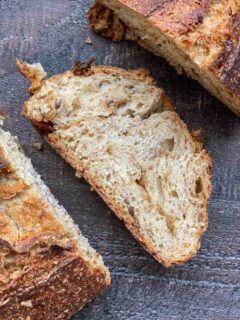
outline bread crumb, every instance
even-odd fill
[[[38,142],[34,142],[33,145],[36,149],[40,151],[43,150],[43,146],[42,143]]]
[[[28,301],[23,301],[21,302],[21,306],[29,308],[33,308],[32,301],[30,300],[26,300]]]
[[[77,173],[76,171],[75,176],[80,179],[82,178],[82,175],[78,172]]]
[[[91,39],[92,38],[88,37],[85,39],[85,43],[89,45],[92,45],[93,44]]]
[[[92,192],[96,190],[92,187],[90,187],[90,191]]]
[[[0,112],[0,126],[4,126],[3,125],[4,118],[5,119],[9,117],[9,114],[6,112]]]

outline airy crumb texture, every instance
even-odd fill
[[[80,62],[72,70],[42,81],[41,86],[24,105],[23,112],[46,136],[50,144],[91,184],[144,247],[159,261],[167,266],[182,263],[194,255],[199,248],[200,238],[207,227],[207,203],[211,192],[210,173],[210,158],[199,141],[200,132],[195,131],[193,138],[175,111],[171,101],[155,83],[145,70],[128,71],[117,68],[93,65]]]
[[[33,168],[30,160],[24,154],[17,139],[0,128],[0,241],[1,245],[0,254],[0,318],[5,320],[30,318],[34,320],[42,319],[46,320],[59,319],[67,319],[105,288],[109,285],[110,280],[109,271],[104,265],[101,258],[91,247],[65,210],[54,197]]]
[[[93,30],[116,41],[126,38],[136,40],[141,45],[155,54],[163,57],[181,73],[183,71],[189,76],[198,81],[208,90],[238,115],[240,115],[240,30],[240,1],[216,1],[202,0],[198,1],[190,0],[163,1],[149,0],[140,1],[130,0],[98,0],[89,12],[89,22]]]

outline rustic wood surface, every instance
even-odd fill
[[[13,134],[17,134],[27,154],[46,183],[79,225],[84,235],[88,237],[91,244],[102,253],[106,264],[111,268],[112,284],[109,290],[99,296],[74,317],[75,320],[85,319],[98,320],[119,319],[144,320],[168,319],[235,320],[240,319],[240,178],[240,119],[204,90],[200,85],[184,76],[180,76],[164,61],[152,55],[134,43],[126,42],[115,44],[92,33],[87,24],[86,15],[92,0],[0,0],[0,111],[7,111],[10,116],[5,125]],[[175,101],[179,112],[190,128],[203,127],[205,134],[205,144],[213,159],[213,192],[209,206],[209,228],[202,241],[202,248],[196,257],[185,265],[167,270],[157,263],[145,252],[103,202],[95,192],[91,192],[88,183],[76,178],[74,172],[42,139],[27,120],[20,115],[22,105],[27,96],[27,81],[15,70],[15,59],[19,57],[30,62],[41,62],[50,75],[70,68],[77,59],[87,59],[93,55],[99,63],[130,68],[145,67],[149,69],[158,82]],[[35,141],[44,143],[44,151],[38,151],[33,145]],[[84,40],[89,36],[92,40],[93,45],[87,45]]]

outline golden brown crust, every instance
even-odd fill
[[[240,27],[239,29],[240,21],[240,6],[238,11],[232,15],[229,23],[230,25],[229,29],[230,33],[221,51],[209,67],[212,72],[223,82],[228,90],[233,93],[240,97]]]
[[[179,33],[184,33],[197,25],[202,23],[205,14],[212,0],[203,0],[199,1],[191,0],[170,0],[166,1],[162,0],[146,0],[142,1],[128,0],[120,0],[119,2],[133,10],[139,13],[145,17],[151,19],[155,23],[164,31],[169,31]]]
[[[86,62],[82,61],[81,60],[76,63],[72,69],[72,71],[73,75],[78,76],[89,76],[92,72],[92,66],[95,61],[95,58],[91,58],[90,60]]]
[[[22,194],[2,203],[1,206],[1,217],[2,227],[0,230],[0,237],[11,245],[16,251],[20,253],[29,251],[34,245],[42,243],[52,244],[57,239],[67,238],[68,233],[60,222],[56,218],[48,204],[43,199],[30,189],[26,189]]]
[[[27,185],[21,178],[17,177],[16,178],[14,174],[10,175],[0,175],[0,201],[10,199],[14,197],[18,194],[22,192],[27,186]]]
[[[0,147],[0,201],[9,199],[15,196],[24,190],[27,186],[27,185],[20,177],[16,175],[8,159],[7,159],[5,154],[3,148]]]
[[[80,247],[78,241],[64,226],[56,217],[52,207],[47,200],[22,178],[20,178],[18,173],[4,151],[5,146],[0,142],[0,146],[2,169],[0,173],[0,319],[8,320],[19,319],[39,320],[68,319],[96,295],[109,286],[110,282],[110,276],[107,268],[100,264],[90,262]]]
[[[160,0],[146,0],[142,1],[130,0],[120,0],[119,3],[127,7],[131,10],[136,12],[146,18],[150,20],[159,27],[162,31],[182,34],[202,23],[204,17],[211,2],[211,0],[196,1],[192,0],[180,0],[176,1],[170,0],[166,1]],[[116,31],[113,23],[113,19],[107,21],[103,18],[107,15],[116,16],[115,13],[98,2],[96,2],[94,6],[90,8],[88,16],[90,25],[94,31],[106,37],[110,38],[114,41],[119,41],[125,38],[127,27],[123,28],[122,32],[118,34],[118,38],[113,36]],[[119,21],[124,25],[124,24],[120,19]],[[101,25],[101,28],[98,26]]]
[[[14,279],[11,283],[11,285],[0,293],[0,318],[5,320],[24,319],[39,320],[68,319],[94,297],[108,286],[110,281],[109,276],[101,269],[89,269],[88,263],[82,259],[79,255],[69,254],[67,252],[56,249],[51,252],[40,252],[36,259],[35,264],[25,269],[23,273]]]
[[[121,8],[121,12],[128,11],[128,15],[132,15],[141,22],[144,22],[144,28],[150,27],[161,32],[181,50],[182,54],[194,64],[196,65],[196,69],[191,72],[183,65],[183,69],[194,78],[198,79],[201,83],[235,112],[239,115],[240,111],[240,34],[239,28],[240,20],[240,5],[239,1],[231,0],[225,0],[217,2],[210,0],[202,0],[198,1],[192,0],[145,0],[141,1],[131,0],[121,0],[113,1],[99,0],[98,2],[112,9],[110,2]],[[136,40],[141,45],[158,55],[160,54],[154,45],[149,44],[149,40],[147,40],[148,33],[142,30],[144,37]],[[177,61],[169,61],[179,69],[181,62]],[[129,22],[126,26],[131,29],[133,26]],[[92,24],[92,28],[97,32],[99,31]],[[100,11],[104,11],[103,5]],[[207,80],[201,80],[206,76]],[[114,11],[112,14],[118,15]],[[126,35],[122,35],[121,40]],[[202,76],[198,74],[202,72]]]

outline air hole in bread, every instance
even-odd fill
[[[88,128],[84,128],[81,133],[83,134],[81,135],[87,135],[89,133],[89,129]]]
[[[127,109],[125,113],[125,114],[131,116],[129,117],[133,117],[134,113],[134,110],[130,109]]]
[[[170,138],[172,139],[167,139],[162,142],[161,145],[162,149],[164,149],[164,150],[169,152],[173,151],[175,142],[174,143],[174,138]]]
[[[144,105],[144,103],[138,103],[137,105],[137,109],[139,109],[143,107]]]
[[[55,104],[55,109],[58,110],[61,106],[61,100],[57,100]]]
[[[175,218],[167,215],[165,215],[167,227],[173,236],[177,235],[176,234],[175,225],[174,221],[176,221],[173,219]]]
[[[126,106],[127,102],[125,101],[121,101],[117,103],[117,108],[120,108],[118,109],[123,108]]]
[[[114,149],[112,145],[108,145],[107,150],[106,148],[106,152],[110,155],[113,155],[114,153]]]
[[[98,85],[100,89],[101,88],[103,87],[107,84],[109,84],[112,83],[108,80],[101,80]]]
[[[171,193],[172,197],[177,198],[179,198],[178,194],[176,190],[173,190]]]
[[[163,200],[163,194],[164,196],[163,190],[162,179],[163,178],[159,177],[157,179],[157,188],[160,202],[161,201]]]
[[[130,205],[127,206],[129,214],[132,216],[134,216],[134,207]]]
[[[124,131],[122,134],[125,136],[129,136],[129,132],[128,131]]]
[[[139,180],[136,180],[136,183],[145,189],[145,179],[143,174]]]
[[[203,191],[203,187],[202,180],[200,177],[196,180],[195,189],[196,194],[198,194],[202,192]]]

